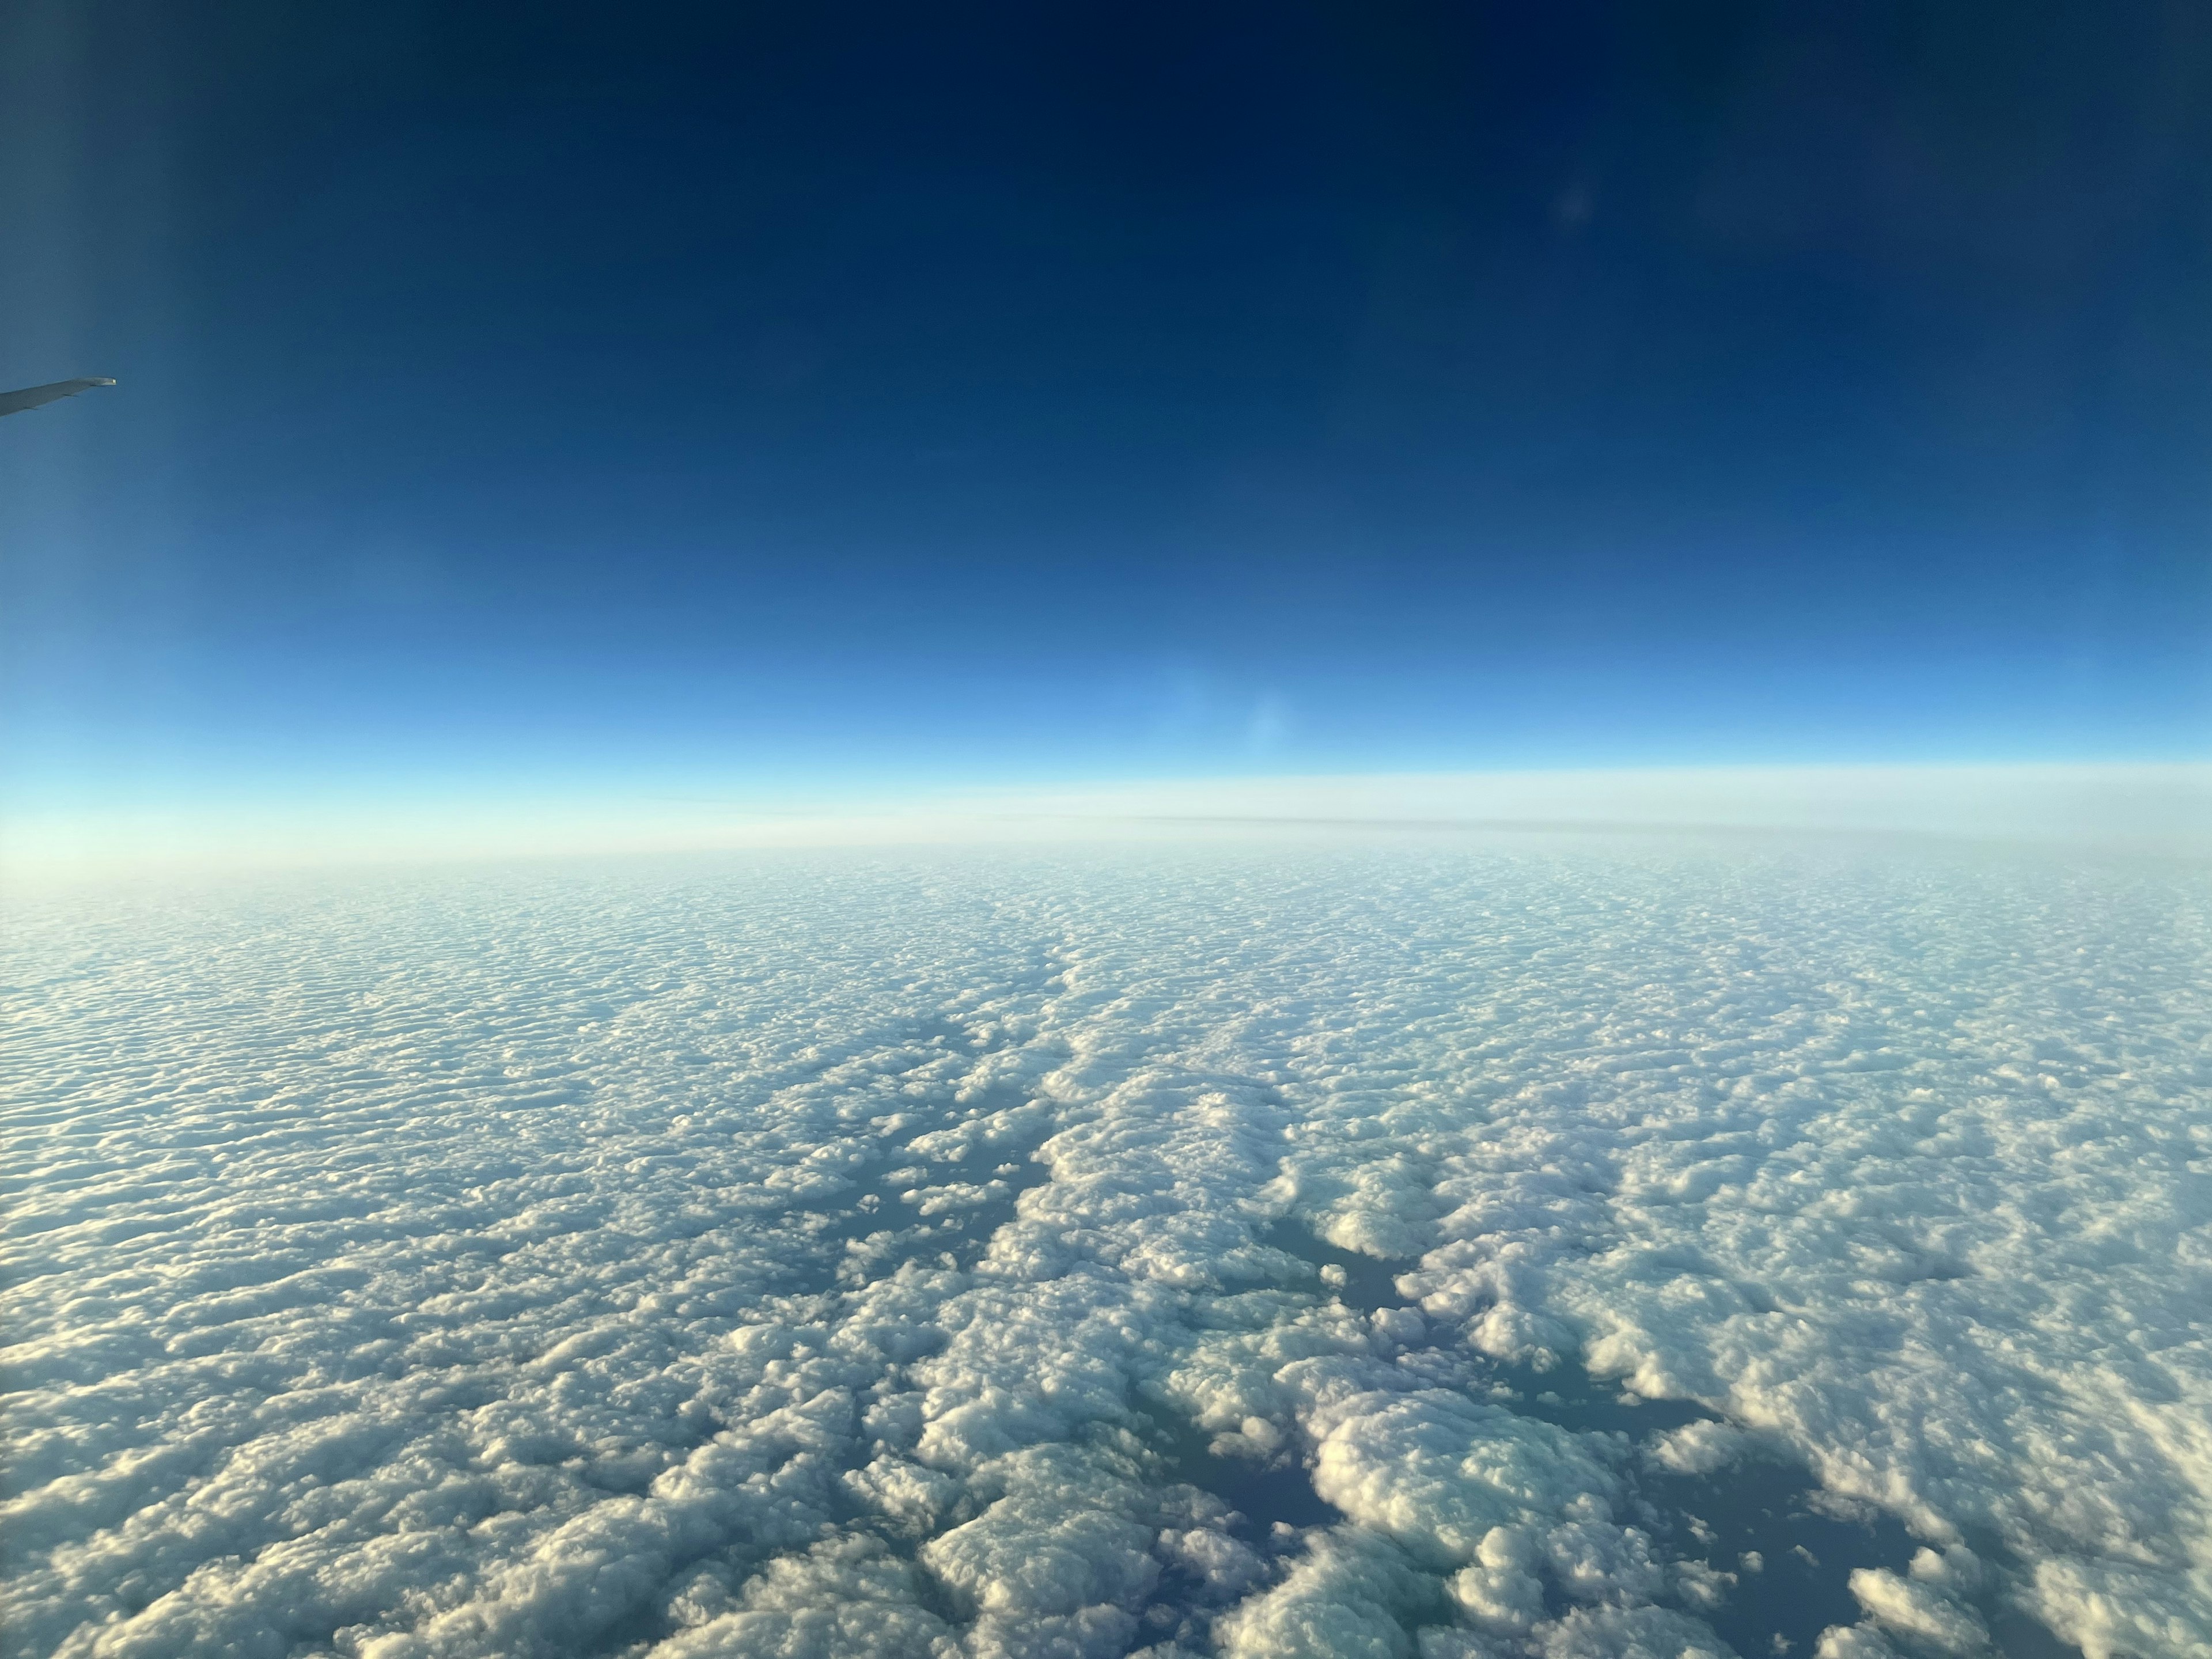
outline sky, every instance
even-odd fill
[[[11,0],[0,21],[0,390],[83,374],[117,384],[0,422],[0,1113],[21,1152],[1,1251],[11,1435],[0,1659],[317,1652],[385,1659],[760,1654],[1646,1659],[2201,1659],[2212,1624],[2212,8],[2178,3],[846,6]],[[70,860],[244,865],[249,878],[34,890]]]
[[[2212,742],[2212,19],[2177,6],[1204,6],[672,8],[32,3],[10,9],[0,62],[0,211],[15,233],[0,277],[0,380],[100,374],[120,384],[0,424],[0,781],[26,810],[472,797],[701,799],[1142,778],[1669,765],[2197,760]]]

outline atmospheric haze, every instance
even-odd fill
[[[11,1159],[7,1652],[27,1656],[1395,1656],[1468,1659],[2203,1655],[2212,1638],[2211,888],[2201,861],[1867,844],[1468,835],[1100,848],[889,849],[341,874],[15,896],[8,932]]]

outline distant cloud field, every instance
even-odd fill
[[[513,1656],[1315,1655],[1466,1659],[2203,1654],[2212,1636],[2212,878],[2188,860],[1621,836],[844,852],[335,874],[16,896],[8,917],[7,1653],[23,1656]]]

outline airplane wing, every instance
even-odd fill
[[[72,379],[12,392],[0,392],[0,416],[23,411],[94,388],[115,385],[112,379],[92,377]]]

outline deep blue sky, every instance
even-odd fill
[[[2212,15],[2198,5],[1115,6],[665,8],[28,3],[0,40],[0,380],[111,374],[120,386],[0,422],[9,781],[20,799],[524,786],[577,790],[1656,762],[2205,756],[2212,741]]]

